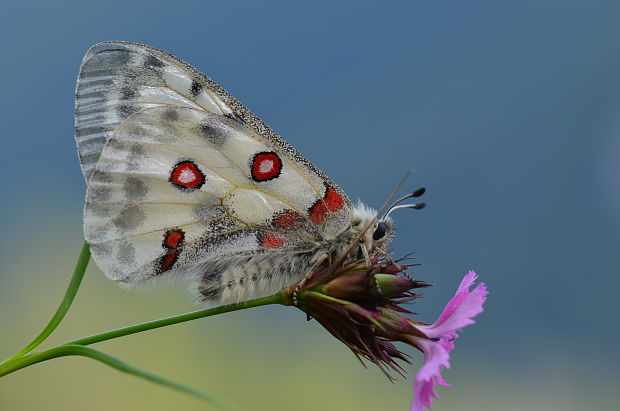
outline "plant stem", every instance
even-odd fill
[[[270,296],[239,303],[233,304],[196,311],[142,323],[104,332],[97,334],[72,340],[64,344],[88,345],[120,337],[137,333],[162,327],[220,314],[250,308],[267,305],[278,304],[284,305],[284,298],[280,292]]]
[[[0,377],[11,373],[28,366],[62,356],[71,355],[82,355],[76,353],[75,346],[84,346],[133,334],[158,328],[224,313],[234,311],[261,306],[275,304],[289,305],[283,294],[280,292],[270,296],[239,303],[206,309],[178,315],[134,325],[121,328],[72,340],[40,352],[24,356],[14,356],[10,359],[0,364]]]
[[[20,351],[9,358],[1,362],[0,366],[10,362],[27,354],[37,347],[56,329],[63,319],[68,311],[74,299],[79,288],[90,259],[90,250],[88,244],[84,242],[69,284],[62,301],[55,313],[45,328],[25,347]]]

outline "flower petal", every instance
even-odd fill
[[[484,283],[479,284],[471,293],[469,289],[477,279],[475,271],[469,271],[460,284],[455,295],[448,303],[436,322],[429,326],[419,326],[430,339],[416,338],[416,345],[424,352],[425,362],[418,372],[414,382],[414,397],[411,407],[411,411],[423,411],[423,407],[432,408],[431,399],[436,397],[435,384],[450,386],[443,379],[441,375],[441,367],[450,368],[450,353],[454,348],[454,342],[458,337],[457,331],[466,326],[474,323],[473,317],[482,312],[488,291]]]
[[[479,276],[472,270],[464,277],[459,286],[455,295],[448,303],[436,322],[429,326],[423,326],[419,327],[431,338],[439,338],[443,335],[460,329],[476,322],[472,319],[483,311],[483,305],[486,299],[488,293],[485,283],[480,283],[471,293],[469,289]]]
[[[441,367],[450,368],[449,357],[449,351],[445,349],[442,344],[430,340],[420,339],[417,343],[424,352],[425,362],[418,372],[414,382],[414,393],[415,393],[411,407],[411,411],[423,411],[423,407],[432,408],[431,398],[438,398],[435,389],[435,384],[450,386],[442,378],[440,372]]]

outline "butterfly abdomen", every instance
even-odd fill
[[[204,272],[198,276],[196,283],[191,286],[195,295],[200,301],[216,303],[231,303],[243,301],[258,295],[270,295],[289,285],[301,280],[310,268],[317,251],[296,254],[256,255],[243,259],[235,258],[214,262],[203,268]]]

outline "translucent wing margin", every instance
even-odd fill
[[[175,106],[197,108],[219,115],[231,115],[232,111],[217,95],[194,80],[184,65],[171,64],[172,56],[145,46],[135,44],[118,42],[107,42],[98,44],[90,48],[83,60],[76,88],[76,138],[82,169],[87,181],[95,168],[103,147],[111,137],[117,125],[130,115],[144,108],[170,105]]]

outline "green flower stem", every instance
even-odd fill
[[[280,292],[270,296],[244,302],[201,310],[160,319],[117,329],[73,340],[37,353],[19,357],[15,357],[0,364],[0,377],[37,363],[66,355],[82,355],[73,353],[74,347],[79,346],[83,346],[117,338],[162,327],[229,312],[266,305],[277,304],[287,305],[287,301],[282,293]],[[66,347],[73,347],[68,351]]]
[[[270,296],[239,303],[206,309],[178,315],[125,327],[81,338],[69,341],[65,344],[88,345],[120,337],[137,333],[162,327],[220,314],[250,308],[267,305],[278,304],[287,305],[281,292]]]
[[[57,310],[47,325],[35,339],[20,351],[9,358],[0,363],[0,367],[5,364],[10,362],[27,354],[37,347],[56,329],[63,319],[68,311],[72,303],[81,284],[82,280],[90,259],[90,250],[88,244],[84,242],[73,273],[69,285],[61,302]]]

